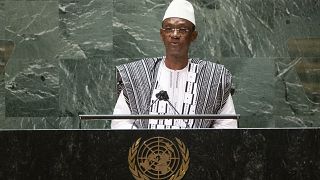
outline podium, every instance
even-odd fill
[[[165,157],[151,157],[148,162],[151,168],[141,165],[148,158],[152,149],[159,143],[171,141],[178,144],[176,149],[170,144],[166,146],[172,159],[178,156],[173,154],[174,150],[180,151],[184,167],[188,163],[183,179],[189,180],[214,179],[320,179],[320,129],[314,129],[201,129],[179,130],[4,130],[0,131],[0,179],[95,179],[122,180],[135,179],[131,168],[136,168],[142,177],[142,173],[157,174],[163,175],[171,169],[163,169],[160,159]],[[140,162],[140,165],[132,164],[130,158]],[[140,153],[141,157],[136,157],[129,153]],[[164,167],[174,167],[174,161],[170,164]],[[154,154],[166,153],[164,149]],[[180,172],[181,166],[178,166],[176,172]],[[139,145],[140,150],[134,146]]]

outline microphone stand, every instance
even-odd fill
[[[176,113],[179,115],[180,115],[176,108],[175,108],[169,100],[169,95],[168,97],[167,91],[161,90],[160,92],[156,94],[156,98],[157,98],[149,107],[144,110],[142,114],[145,114],[150,107],[157,102],[162,100],[166,101],[175,112]],[[133,122],[133,123],[131,127],[132,130],[135,124],[137,119]]]
[[[180,115],[176,108],[175,108],[169,100],[169,95],[168,97],[167,91],[161,90],[160,92],[156,94],[157,99],[159,100],[163,100],[168,102],[171,107],[172,108],[173,108],[175,112],[179,115]]]
[[[145,114],[150,107],[154,104],[160,100],[158,99],[156,99],[149,107],[144,110],[142,114]],[[137,120],[138,119],[135,119],[131,127],[132,130],[134,126]]]

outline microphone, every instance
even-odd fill
[[[163,100],[168,101],[169,99],[169,95],[168,97],[167,91],[161,90],[160,92],[156,94],[156,98],[160,100]]]
[[[171,108],[173,108],[175,112],[179,115],[180,115],[179,113],[169,100],[169,97],[167,91],[162,90],[155,95],[157,99],[149,106],[147,106],[149,107],[145,109],[142,114],[146,114],[145,113],[151,106],[157,102],[162,100],[167,101]],[[136,122],[136,120],[135,120],[132,125],[131,129],[132,129]]]
[[[175,112],[179,115],[180,115],[179,113],[169,100],[169,95],[168,97],[167,91],[161,90],[160,92],[156,94],[156,96],[158,100],[162,100],[167,101],[169,105],[170,105],[172,109],[174,109]],[[186,128],[190,128],[189,125],[189,120],[185,121],[186,120],[182,120],[185,122],[186,126]]]
[[[169,100],[169,97],[167,91],[161,90],[160,92],[156,94],[156,98],[159,100],[162,100],[167,101],[171,108],[173,108],[175,112],[179,115],[179,113]]]
[[[162,90],[155,95],[157,99],[149,106],[144,110],[142,114],[146,114],[144,113],[154,104],[159,101],[163,100],[168,102],[171,107],[175,109],[175,111],[179,114],[177,111],[170,102],[169,99],[168,93],[166,91]]]

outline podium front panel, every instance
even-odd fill
[[[191,180],[198,179],[320,179],[320,129],[198,129],[196,130],[22,130],[0,131],[0,179],[118,179],[138,179],[144,177],[151,179],[168,179],[173,176]]]

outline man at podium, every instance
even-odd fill
[[[194,13],[194,9],[191,3],[185,0],[173,0],[168,7],[164,15],[160,31],[160,35],[165,47],[165,56],[156,58],[148,58],[118,66],[116,67],[121,78],[120,84],[121,92],[114,109],[114,115],[121,114],[132,114],[136,115],[143,114],[159,115],[204,114],[235,114],[234,104],[230,93],[232,76],[230,72],[222,65],[199,59],[189,58],[188,53],[190,45],[197,37],[196,25]],[[197,128],[237,128],[237,119],[231,119],[210,120],[200,119],[163,119],[131,120],[112,120],[111,129],[174,129]]]

